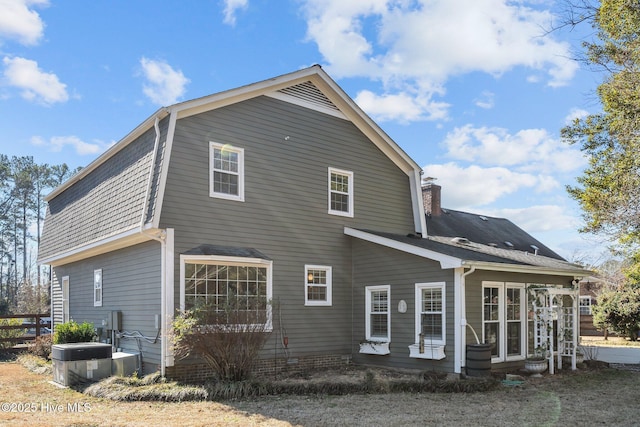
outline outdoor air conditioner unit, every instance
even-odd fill
[[[112,360],[111,362],[112,350],[111,345],[101,343],[92,342],[86,343],[57,344],[52,346],[53,375],[55,382],[67,386],[79,384],[99,380],[111,376]]]
[[[123,376],[130,376],[137,372],[138,374],[142,374],[138,370],[139,353],[116,352],[112,354],[112,375]]]

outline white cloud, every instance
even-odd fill
[[[7,83],[11,86],[19,87],[22,91],[21,96],[25,99],[47,105],[59,102],[66,102],[69,98],[65,84],[61,83],[55,74],[45,72],[40,69],[36,61],[18,57],[11,58],[6,57],[2,60],[5,66],[4,77]]]
[[[485,168],[475,165],[464,167],[452,162],[453,163],[428,165],[423,168],[426,176],[437,177],[436,183],[442,187],[442,206],[454,209],[469,209],[470,207],[487,205],[506,195],[512,194],[524,188],[530,188],[538,191],[541,184],[548,185],[542,177],[527,173],[519,173],[503,167],[495,167]]]
[[[248,0],[224,0],[225,7],[223,12],[224,16],[224,23],[231,26],[235,26],[236,22],[236,12],[239,10],[246,10],[248,6]]]
[[[502,209],[485,213],[488,215],[506,218],[531,233],[559,230],[575,230],[579,219],[572,215],[565,207],[558,205],[537,205],[524,208],[512,209]]]
[[[21,43],[25,45],[36,45],[43,35],[44,25],[38,13],[31,9],[32,6],[48,6],[48,0],[0,0],[0,38],[16,39]]]
[[[70,135],[72,136],[58,136],[52,137],[47,141],[41,137],[37,136],[32,137],[31,143],[36,146],[49,148],[48,149],[53,152],[61,152],[65,147],[69,146],[73,148],[78,155],[94,155],[100,153],[111,144],[89,143],[85,142],[76,136]]]
[[[191,81],[183,75],[182,71],[173,69],[170,65],[163,61],[151,60],[144,57],[139,61],[146,81],[143,85],[143,93],[154,103],[160,105],[170,105],[176,103],[179,98],[185,94],[185,86]]]
[[[446,118],[449,105],[445,103],[432,101],[428,98],[417,98],[405,93],[378,95],[368,90],[364,90],[357,94],[355,100],[358,105],[369,114],[376,117],[377,121],[383,121],[396,120],[400,122],[407,122],[426,119],[432,120]]]
[[[454,159],[494,166],[506,166],[514,168],[520,171],[550,173],[565,172],[578,170],[586,165],[586,161],[581,151],[564,143],[559,138],[553,138],[545,129],[529,129],[521,130],[514,134],[510,134],[506,129],[500,128],[476,127],[468,125],[454,129],[448,134],[443,142],[448,156]]]
[[[583,109],[576,108],[572,108],[574,109],[571,109],[568,115],[566,116],[564,121],[566,125],[569,125],[573,123],[576,119],[580,119],[584,118],[589,115],[589,112]]]
[[[494,106],[494,98],[495,94],[489,91],[484,91],[480,94],[482,95],[474,101],[476,106],[483,109],[492,109]]]
[[[362,76],[383,82],[387,98],[395,91],[402,96],[408,94],[422,101],[413,103],[426,110],[432,103],[423,101],[439,93],[433,88],[441,88],[450,77],[473,72],[482,72],[498,76],[517,67],[523,67],[539,74],[546,74],[546,83],[551,86],[559,86],[569,83],[578,68],[578,64],[570,60],[570,44],[555,39],[553,34],[543,34],[545,28],[549,28],[554,17],[539,4],[527,6],[533,2],[500,0],[448,0],[418,1],[364,0],[356,1],[334,0],[305,0],[304,9],[307,20],[307,37],[316,43],[320,52],[328,63],[327,68],[336,77]],[[430,117],[429,113],[413,114],[413,118],[422,119]]]

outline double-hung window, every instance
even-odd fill
[[[366,302],[366,316],[365,320],[366,326],[366,339],[375,342],[386,342],[390,341],[390,285],[384,285],[382,286],[367,286],[365,298]]]
[[[328,211],[330,214],[350,217],[354,217],[354,198],[353,194],[354,184],[353,186],[354,176],[353,172],[336,169],[330,167],[328,170]]]
[[[193,309],[206,309],[210,319],[210,323],[248,324],[265,323],[270,327],[271,323],[271,312],[269,304],[272,297],[271,261],[260,259],[249,258],[244,262],[235,257],[213,256],[190,256],[182,255],[181,260],[181,308],[186,310]]]
[[[420,325],[419,330],[425,343],[435,343],[444,344],[444,286],[418,285],[418,297],[420,301],[419,312],[419,321]]]
[[[244,201],[244,149],[222,144],[210,142],[210,196],[214,197],[240,201]]]
[[[433,283],[420,283],[416,284],[415,292],[415,311],[416,315],[415,324],[415,340],[416,344],[409,346],[410,350],[410,357],[440,360],[445,357],[444,350],[446,339],[446,313],[445,282],[435,282]]]
[[[94,272],[93,288],[94,302],[94,307],[101,307],[103,302],[102,297],[103,278],[102,269],[95,269]]]
[[[329,306],[332,304],[332,268],[329,266],[305,265],[305,305],[310,306],[314,305]]]

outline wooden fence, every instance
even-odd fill
[[[37,337],[51,333],[51,320],[50,315],[45,313],[46,314],[28,314],[6,315],[0,315],[0,348],[8,346],[4,343],[9,343],[13,346],[35,340]],[[3,331],[7,331],[9,330],[22,330],[23,332],[19,337],[6,337]],[[21,319],[21,323],[16,325],[7,325],[2,322],[1,319]]]

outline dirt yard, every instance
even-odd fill
[[[469,394],[389,394],[311,397],[307,396],[265,397],[251,400],[221,403],[207,402],[184,402],[180,403],[140,402],[125,403],[93,398],[52,384],[50,375],[34,374],[16,362],[0,362],[0,425],[15,426],[195,426],[369,426],[373,425],[396,426],[505,426],[605,425],[628,426],[640,424],[637,392],[640,388],[640,372],[611,369],[561,374],[540,379],[528,379],[524,384],[516,386],[504,386],[498,391]]]

